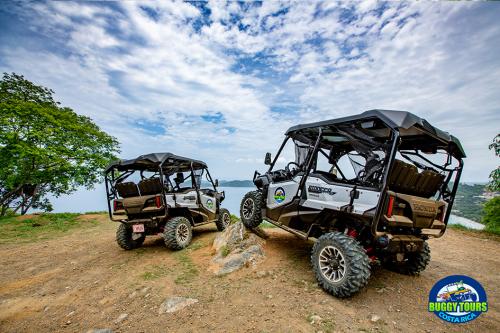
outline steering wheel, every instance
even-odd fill
[[[298,163],[291,161],[293,162],[289,162],[285,167],[285,170],[288,171],[286,172],[291,174],[290,167],[290,165],[294,165],[297,166],[297,169],[300,169],[300,165]]]

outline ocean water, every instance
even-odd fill
[[[239,210],[242,199],[247,192],[255,190],[255,187],[220,187],[220,190],[225,191],[225,199],[221,205],[225,208],[229,210],[231,214],[238,216],[240,215]]]
[[[65,195],[58,197],[51,197],[50,199],[54,208],[54,212],[68,212],[83,213],[93,211],[107,211],[107,206],[105,189],[103,185],[98,185],[95,189],[89,190],[81,189],[70,195]],[[251,187],[219,187],[219,191],[224,191],[226,198],[222,203],[222,207],[227,208],[233,215],[239,216],[239,208],[241,200],[246,193],[255,189]]]
[[[51,198],[54,208],[54,212],[73,212],[82,213],[92,211],[107,211],[105,190],[103,186],[99,186],[92,190],[80,190],[70,195],[62,196],[58,198]],[[225,191],[225,199],[222,203],[222,207],[228,209],[230,213],[239,216],[239,211],[241,200],[246,193],[255,189],[254,187],[219,187],[219,190]],[[466,227],[478,230],[484,229],[484,225],[466,218],[453,215],[451,215],[449,221],[450,224],[455,224],[462,225]]]

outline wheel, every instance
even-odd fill
[[[240,208],[240,217],[244,225],[249,228],[256,228],[262,221],[262,215],[261,211],[262,207],[262,193],[259,191],[251,191],[246,194],[243,199]]]
[[[423,249],[419,252],[414,252],[406,253],[403,262],[396,262],[392,261],[388,262],[386,266],[391,270],[395,271],[401,274],[410,275],[417,275],[421,272],[425,270],[431,258],[430,252],[430,248],[427,242],[424,241]]]
[[[224,208],[221,208],[219,212],[219,215],[217,221],[215,222],[217,227],[218,231],[222,231],[226,229],[229,225],[231,222],[231,218],[230,214],[228,210]]]
[[[116,241],[120,247],[126,250],[131,250],[140,247],[143,243],[145,239],[145,234],[142,234],[139,238],[133,239],[133,235],[132,228],[124,223],[121,223],[118,228],[116,234]]]
[[[311,258],[314,272],[317,280],[323,289],[334,296],[344,298],[352,295],[364,287],[368,282],[371,273],[370,268],[370,261],[363,248],[356,240],[351,237],[339,232],[332,232],[321,236],[314,245]]]
[[[169,248],[173,250],[180,250],[188,246],[191,241],[192,237],[192,227],[188,219],[179,215],[178,217],[174,217],[168,220],[165,226],[164,231],[164,239],[165,245]]]

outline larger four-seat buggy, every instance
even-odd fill
[[[327,291],[339,297],[350,296],[367,284],[370,273],[370,263],[379,262],[404,273],[416,274],[424,270],[431,258],[427,238],[442,236],[446,229],[463,166],[464,151],[457,138],[433,126],[425,120],[409,112],[381,110],[372,110],[354,116],[295,126],[287,130],[285,139],[273,161],[269,152],[266,156],[266,164],[270,165],[266,174],[255,173],[254,180],[257,190],[247,193],[241,203],[240,214],[243,222],[252,229],[265,220],[304,239],[312,238],[316,241],[312,253],[312,266],[319,284]]]

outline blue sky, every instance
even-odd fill
[[[221,179],[250,179],[255,169],[262,170],[265,151],[276,152],[286,129],[292,125],[342,116],[376,108],[408,110],[422,116],[438,127],[459,137],[468,153],[463,181],[485,181],[498,160],[486,146],[499,131],[500,117],[500,3],[441,2],[435,3],[333,2],[197,3],[138,1],[108,2],[60,2],[4,2],[0,10],[0,71],[21,73],[34,82],[53,88],[62,104],[90,117],[102,128],[120,140],[123,158],[153,151],[168,151],[205,160],[215,176]]]

